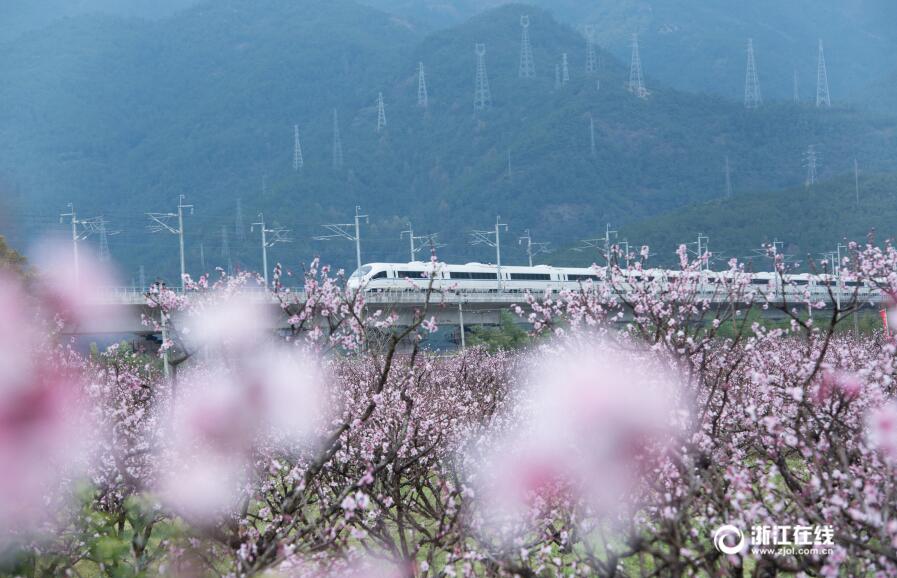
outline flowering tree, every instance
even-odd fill
[[[492,576],[889,575],[897,573],[894,469],[897,465],[897,405],[894,401],[895,344],[881,333],[861,335],[841,328],[859,308],[861,286],[897,298],[897,249],[852,245],[844,264],[819,263],[819,286],[801,286],[771,249],[776,281],[758,287],[744,267],[733,260],[724,272],[708,273],[705,255],[691,263],[682,248],[678,271],[651,269],[646,254],[623,256],[575,291],[527,296],[515,310],[539,337],[528,350],[513,353],[471,348],[445,357],[419,348],[424,335],[438,330],[430,313],[442,296],[425,277],[419,282],[427,303],[406,321],[365,304],[364,293],[347,290],[342,276],[314,262],[302,273],[302,291],[285,290],[279,265],[271,288],[252,290],[257,278],[247,274],[188,280],[186,295],[155,286],[147,295],[147,325],[165,334],[160,353],[175,367],[166,378],[161,360],[120,345],[83,358],[56,335],[64,316],[90,315],[89,305],[61,292],[51,279],[30,296],[12,279],[0,283],[0,307],[13,323],[0,328],[0,397],[0,465],[23,476],[3,476],[4,507],[0,507],[1,563],[16,574],[303,576]],[[763,545],[813,546],[776,551]],[[760,314],[776,316],[785,323],[764,323]],[[857,290],[843,299],[845,279]]]

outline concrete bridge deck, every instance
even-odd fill
[[[94,304],[95,318],[63,329],[64,334],[130,333],[148,335],[155,332],[143,323],[143,316],[158,317],[158,310],[148,305],[145,290],[134,288],[112,288],[95,294],[91,300]],[[515,304],[525,304],[526,292],[513,290],[479,289],[460,292],[452,291],[431,294],[428,315],[434,316],[440,325],[464,325],[497,324],[503,311]],[[379,310],[399,315],[399,324],[407,324],[414,313],[426,304],[426,291],[410,289],[366,292],[365,303],[370,313]],[[810,292],[810,301],[816,303],[821,301],[830,307],[836,303],[848,303],[855,297],[862,305],[877,306],[883,301],[879,292],[866,288],[843,287],[832,296],[825,287],[813,287]],[[252,288],[242,292],[251,302],[280,309],[280,299],[301,304],[306,298],[304,291],[292,291],[278,296],[261,288]],[[697,291],[699,299],[721,304],[728,302],[728,297],[716,287],[708,286],[707,290]],[[754,300],[755,304],[763,304],[768,301],[781,302],[782,293],[773,290],[762,293],[758,290]],[[798,307],[806,306],[807,300],[803,295],[803,288],[798,291],[789,289],[786,294],[790,303]],[[287,322],[283,319],[284,329]]]

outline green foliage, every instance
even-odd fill
[[[894,237],[897,231],[897,175],[867,175],[861,172],[859,204],[856,200],[855,182],[852,175],[821,183],[809,189],[802,187],[780,191],[751,194],[739,192],[733,199],[720,199],[698,204],[658,217],[634,223],[621,229],[621,234],[633,243],[650,245],[655,256],[651,259],[657,264],[671,264],[675,259],[673,252],[678,244],[691,241],[701,234],[709,235],[711,252],[715,253],[715,268],[725,267],[725,262],[732,257],[751,261],[755,271],[769,268],[769,260],[756,254],[762,244],[777,241],[782,242],[785,253],[805,266],[811,258],[817,262],[825,257],[819,252],[835,250],[837,245],[848,240],[863,241],[871,231],[879,241]]]
[[[0,271],[5,271],[10,272],[17,276],[23,277],[28,273],[27,268],[27,262],[25,258],[14,249],[8,245],[4,236],[0,235]]]
[[[465,340],[468,346],[483,346],[491,352],[502,350],[508,351],[522,348],[530,343],[530,335],[517,322],[514,316],[509,311],[502,311],[499,326],[488,326],[480,325],[472,327]]]

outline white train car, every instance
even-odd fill
[[[559,292],[563,290],[576,290],[586,285],[605,279],[605,268],[569,268],[540,265],[532,267],[520,266],[503,266],[499,268],[492,264],[470,263],[463,265],[437,263],[432,281],[433,289],[475,293],[494,292],[529,293]],[[791,301],[816,300],[828,297],[829,288],[846,296],[855,292],[864,299],[876,291],[860,281],[841,279],[831,275],[813,274],[792,274],[784,276],[784,284],[780,275],[770,272],[750,273],[749,287],[756,292],[764,294],[771,300],[786,298]],[[407,263],[372,263],[364,265],[350,276],[347,286],[371,292],[409,292],[426,290],[430,283],[429,272],[433,268],[429,262],[411,262]],[[612,283],[617,291],[626,291],[646,282],[658,281],[662,288],[684,273],[678,270],[648,269],[642,271],[624,270],[616,273]],[[700,271],[687,274],[696,278],[702,292],[712,294],[720,290],[720,284],[733,280],[730,272]]]
[[[461,265],[438,263],[432,281],[434,289],[452,289],[463,292],[498,292],[500,286],[503,292],[531,292],[558,291],[579,287],[583,283],[599,280],[604,271],[591,268],[562,268],[540,265],[532,267],[520,266],[503,266],[499,268],[492,264],[472,263]],[[366,264],[352,274],[348,281],[348,286],[353,289],[362,288],[366,291],[414,291],[425,290],[430,282],[431,263],[422,262],[404,263],[376,263]]]

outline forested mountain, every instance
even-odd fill
[[[197,210],[187,221],[191,269],[198,269],[201,245],[208,269],[222,263],[223,227],[233,259],[258,268],[257,238],[247,230],[260,210],[270,224],[293,228],[296,244],[279,246],[272,257],[293,264],[317,251],[343,266],[353,264],[349,242],[314,243],[322,223],[349,222],[358,203],[372,219],[363,229],[365,261],[407,257],[398,233],[412,220],[418,233],[440,232],[447,260],[492,259],[489,250],[467,244],[469,229],[490,227],[498,214],[510,225],[508,260],[523,258],[513,241],[524,228],[558,245],[602,231],[605,223],[626,224],[724,194],[724,157],[728,156],[739,191],[774,190],[797,185],[803,180],[802,155],[810,143],[822,151],[821,179],[848,172],[855,155],[869,171],[890,171],[897,167],[897,124],[893,119],[839,107],[828,110],[773,101],[753,112],[728,99],[676,92],[648,77],[650,96],[640,100],[624,89],[629,67],[603,52],[599,74],[586,77],[583,37],[539,8],[510,5],[488,11],[455,27],[426,35],[416,23],[344,0],[223,0],[202,4],[158,21],[89,16],[70,19],[8,45],[0,55],[0,175],[21,227],[10,232],[17,240],[59,228],[56,215],[72,200],[83,217],[102,213],[121,234],[109,239],[113,253],[130,273],[142,262],[154,273],[172,274],[176,265],[176,239],[146,234],[144,211],[174,211],[179,193]],[[473,114],[476,42],[484,42],[493,105],[485,113]],[[518,79],[519,16],[530,14],[537,79]],[[345,163],[339,170],[332,167],[333,110],[338,109]],[[301,171],[293,172],[293,124],[299,124],[305,163]],[[556,90],[554,72],[563,52],[568,54],[571,82]],[[429,107],[417,106],[418,62],[425,63]],[[377,132],[377,95],[383,92],[388,126]],[[236,199],[242,199],[245,228],[235,231]],[[591,151],[590,118],[594,120],[595,150]]]
[[[863,242],[871,232],[879,242],[897,235],[897,175],[868,175],[860,172],[858,196],[853,174],[813,186],[750,194],[738,194],[730,199],[717,199],[674,211],[662,216],[631,224],[620,229],[620,238],[628,238],[634,245],[648,244],[655,250],[658,262],[672,262],[677,244],[696,240],[698,234],[709,235],[711,251],[715,253],[716,267],[724,267],[728,258],[753,259],[757,268],[769,268],[768,260],[757,257],[756,252],[763,244],[778,241],[793,260],[806,263],[808,258],[821,259],[819,253],[834,250],[838,244],[848,240]]]
[[[897,53],[897,4],[889,0],[592,0],[531,0],[531,4],[550,10],[559,20],[581,29],[586,25],[594,26],[597,41],[617,57],[629,62],[631,33],[639,32],[645,70],[650,78],[672,87],[690,91],[705,91],[735,99],[741,96],[744,87],[746,38],[754,38],[762,84],[767,97],[791,98],[794,71],[798,71],[800,92],[806,100],[815,96],[817,40],[824,39],[832,93],[837,101],[863,101],[870,81],[888,72],[894,59],[884,55]],[[479,11],[491,9],[505,0],[478,2],[468,0],[363,0],[370,4],[432,26],[457,24]]]
[[[7,0],[0,3],[0,42],[12,41],[23,35],[40,35],[42,30],[60,20],[90,14],[101,14],[145,18],[163,18],[195,4],[201,0]]]

